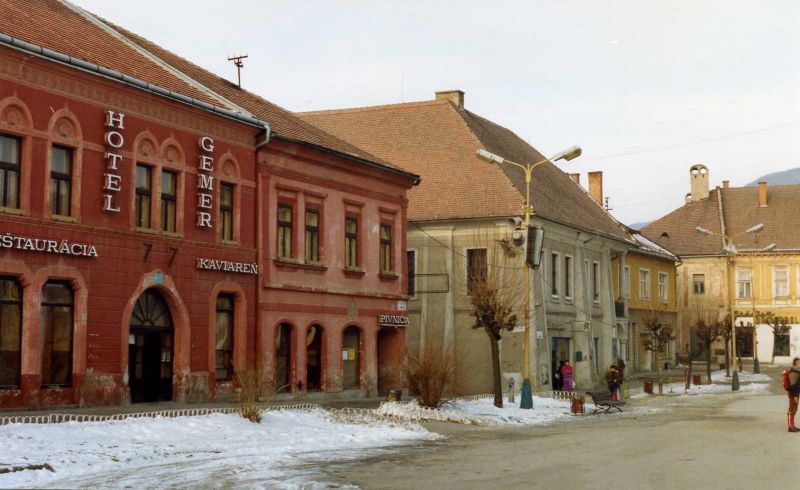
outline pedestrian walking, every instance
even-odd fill
[[[789,406],[787,416],[788,432],[800,432],[800,428],[795,425],[795,418],[798,408],[798,402],[800,398],[800,358],[793,358],[792,365],[788,371],[784,373],[785,379],[784,384],[788,394],[789,402]]]
[[[623,400],[623,388],[622,386],[624,382],[624,374],[626,365],[623,359],[619,358],[616,363],[618,369],[619,377],[618,375],[619,380],[618,385],[618,398]]]
[[[619,372],[617,366],[614,364],[612,364],[606,374],[605,378],[609,391],[612,400],[618,400],[619,378]]]
[[[562,362],[560,369],[562,388],[563,391],[572,391],[574,387],[573,380],[573,370],[568,360]]]

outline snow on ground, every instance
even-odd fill
[[[138,419],[108,422],[48,424],[14,424],[0,427],[0,468],[48,463],[54,470],[29,470],[0,473],[0,488],[19,487],[117,488],[126,487],[162,488],[179,487],[300,487],[313,482],[313,463],[323,460],[346,460],[381,451],[383,447],[442,437],[416,425],[373,421],[367,424],[348,424],[335,421],[322,409],[303,411],[265,411],[261,424],[254,424],[237,415],[221,414],[193,417]]]
[[[517,403],[504,402],[504,408],[500,409],[494,406],[492,398],[483,398],[475,400],[456,399],[444,403],[440,409],[431,409],[419,406],[416,400],[407,403],[395,402],[386,402],[377,410],[379,414],[406,420],[423,421],[438,421],[477,425],[531,425],[546,424],[570,416],[570,402],[534,396],[533,401],[534,409],[520,409]],[[593,406],[588,403],[587,410],[591,410]]]
[[[670,395],[704,395],[728,393],[732,393],[731,384],[732,379],[725,376],[725,370],[711,372],[712,384],[691,385],[688,391],[685,390],[685,383],[682,382],[678,383],[664,384],[663,393]],[[740,387],[740,392],[757,393],[764,393],[769,392],[769,386],[770,376],[762,373],[752,373],[743,371],[739,373]],[[632,399],[637,399],[644,398],[651,396],[643,392],[639,392],[631,396]],[[701,375],[701,379],[705,382],[707,378],[704,371],[701,373],[694,373]],[[654,392],[657,392],[658,386],[654,384]]]

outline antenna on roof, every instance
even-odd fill
[[[241,55],[237,56],[233,56],[226,58],[230,61],[233,61],[235,66],[237,67],[237,84],[240,89],[241,87],[241,70],[243,67],[243,61],[241,61],[249,56],[247,55]]]
[[[609,202],[609,198],[607,195],[604,199],[604,203],[603,208],[607,211],[609,212],[613,210],[614,209],[610,207]]]

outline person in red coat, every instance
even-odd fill
[[[798,408],[798,403],[800,399],[800,358],[793,358],[792,366],[788,373],[788,378],[789,386],[787,390],[789,401],[789,408],[787,414],[788,432],[800,432],[800,428],[795,425],[795,418]]]

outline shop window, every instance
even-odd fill
[[[306,263],[320,263],[320,215],[318,210],[308,209],[307,208],[305,218],[305,259]]]
[[[163,171],[161,183],[161,225],[163,231],[173,233],[177,231],[177,187],[178,173],[171,171]]]
[[[21,370],[22,308],[22,290],[18,282],[12,278],[0,278],[0,389],[17,389],[19,386]]]
[[[144,165],[136,165],[135,213],[135,226],[139,228],[151,228],[151,212],[152,168]]]
[[[360,359],[361,355],[360,348],[360,331],[358,327],[354,326],[349,326],[344,330],[342,342],[343,348],[342,354],[343,366],[343,381],[344,389],[356,389],[360,388]]]
[[[73,310],[73,291],[67,283],[59,282],[47,282],[43,288],[42,297],[41,326],[41,385],[46,386],[69,386],[71,382],[72,368],[72,358],[74,319]]]
[[[292,337],[293,329],[291,325],[286,323],[282,323],[278,326],[276,340],[276,351],[275,360],[276,364],[275,371],[275,387],[277,392],[291,391],[291,376],[293,355],[292,354]]]
[[[485,282],[488,276],[487,250],[483,248],[478,249],[467,249],[467,288],[468,294],[472,294],[477,286],[481,283]]]
[[[51,150],[50,181],[49,194],[51,215],[66,216],[71,216],[71,195],[73,159],[73,153],[71,149],[54,145]]]
[[[412,298],[416,296],[416,251],[412,250],[407,250],[407,292],[408,296]]]
[[[0,135],[0,207],[11,208],[19,208],[20,155],[21,139],[4,135]]]
[[[380,227],[380,271],[384,273],[390,273],[393,271],[392,250],[392,224],[382,224]]]
[[[356,268],[359,266],[358,255],[358,221],[356,217],[347,217],[345,221],[345,250],[346,268]]]
[[[790,356],[790,336],[789,332],[776,332],[774,335],[774,343],[773,356]]]
[[[277,250],[277,254],[279,258],[293,258],[293,209],[291,205],[285,204],[278,205],[278,231],[277,235],[278,239]]]
[[[234,334],[235,308],[235,296],[231,294],[221,294],[217,296],[216,307],[215,350],[215,357],[216,381],[227,381],[232,379],[234,374],[233,361],[234,346],[233,339]]]

